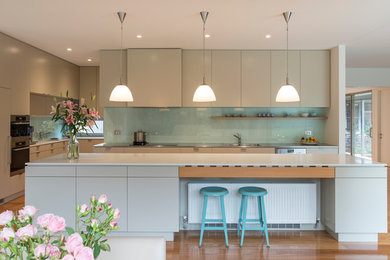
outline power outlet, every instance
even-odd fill
[[[312,131],[311,130],[307,130],[304,132],[306,136],[311,136],[312,135]]]
[[[120,135],[121,131],[120,133],[120,130],[114,130],[114,135]]]

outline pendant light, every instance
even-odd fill
[[[299,94],[293,85],[289,84],[288,72],[289,62],[289,37],[288,24],[292,13],[289,10],[288,12],[284,12],[283,15],[287,25],[287,56],[287,67],[286,84],[281,87],[278,92],[276,98],[276,102],[299,102],[300,100]]]
[[[117,12],[118,16],[121,23],[121,39],[120,60],[120,80],[119,85],[115,86],[115,87],[111,93],[109,100],[109,101],[120,102],[133,102],[133,98],[132,94],[130,90],[127,86],[122,83],[123,73],[122,65],[123,47],[123,23],[126,16],[126,12]]]
[[[199,85],[194,94],[193,98],[193,102],[212,102],[216,101],[216,98],[214,93],[211,87],[206,83],[205,64],[205,26],[208,15],[208,11],[202,11],[200,13],[203,23],[203,51],[202,55],[203,55],[202,59],[203,65],[203,84]]]

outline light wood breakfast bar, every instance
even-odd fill
[[[184,218],[189,218],[195,224],[197,218],[191,217],[197,209],[196,198],[191,198],[190,185],[195,184],[223,183],[230,187],[235,187],[242,183],[271,187],[269,191],[270,200],[265,205],[274,208],[275,213],[270,213],[270,222],[273,215],[287,208],[292,196],[285,196],[286,201],[273,199],[273,184],[279,185],[278,190],[297,184],[313,184],[314,198],[296,197],[295,201],[300,205],[317,205],[314,214],[315,226],[327,230],[337,241],[356,242],[377,242],[378,233],[387,233],[387,165],[345,155],[327,154],[208,154],[172,153],[168,154],[146,153],[93,153],[80,155],[80,159],[69,161],[62,154],[29,163],[26,168],[26,204],[35,205],[42,213],[49,212],[63,216],[69,226],[75,226],[75,210],[76,205],[88,202],[88,198],[93,194],[99,195],[105,193],[114,206],[120,209],[119,230],[113,235],[163,235],[169,240],[173,240],[175,232],[187,228]],[[231,203],[226,205],[234,205],[235,191],[231,190]],[[269,205],[273,201],[279,205]],[[232,223],[237,222],[232,215]],[[194,194],[198,196],[199,191],[195,190]]]

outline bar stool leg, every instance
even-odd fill
[[[264,232],[266,237],[267,247],[271,247],[269,245],[269,241],[267,225],[266,215],[265,211],[264,196],[261,196],[261,206],[262,206],[261,208],[264,221]]]
[[[248,196],[244,195],[243,194],[244,200],[243,214],[242,225],[241,238],[240,247],[242,247],[244,239],[246,224],[247,205],[248,200]]]
[[[203,211],[202,218],[201,230],[199,246],[203,245],[202,244],[203,237],[205,225],[206,214],[207,208],[208,197],[206,194],[204,197]]]
[[[258,210],[260,223],[260,227],[263,228],[261,231],[262,236],[264,236],[264,222],[262,212],[262,208],[261,197],[259,196],[257,197],[258,205]]]
[[[227,228],[226,219],[225,211],[224,200],[224,196],[220,196],[221,209],[222,215],[223,225],[225,237],[225,242],[227,247],[229,247],[228,238]]]
[[[244,196],[241,196],[241,201],[240,210],[238,223],[237,228],[237,235],[239,238],[240,229],[242,218],[243,208],[244,200]]]

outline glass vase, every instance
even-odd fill
[[[79,143],[76,136],[75,135],[71,135],[68,143],[67,152],[67,158],[70,159],[78,159],[79,157]]]

